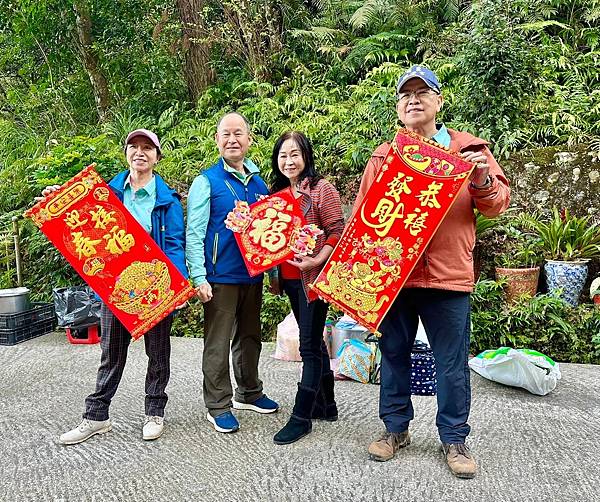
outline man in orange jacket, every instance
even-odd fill
[[[436,423],[447,463],[453,474],[463,478],[473,478],[477,470],[476,462],[464,442],[470,431],[468,423],[471,396],[468,360],[470,333],[470,294],[474,287],[473,249],[475,242],[475,224],[474,207],[486,217],[494,217],[506,210],[510,201],[509,185],[502,170],[490,152],[487,142],[468,133],[455,131],[436,122],[436,115],[442,108],[443,98],[439,81],[432,71],[416,64],[400,77],[397,87],[397,114],[406,128],[462,154],[462,158],[476,164],[467,187],[462,190],[415,267],[380,327],[380,347],[382,355],[379,415],[386,427],[384,435],[369,445],[370,459],[387,462],[401,448],[410,444],[408,426],[414,415],[410,396],[411,352],[420,318],[425,328],[436,361],[438,409]],[[386,142],[376,149],[366,167],[354,208],[359,206],[372,183],[390,145]]]

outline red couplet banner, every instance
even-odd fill
[[[289,259],[293,258],[294,254],[293,246],[298,236],[298,232],[306,223],[297,201],[290,191],[286,189],[266,197],[249,206],[249,212],[238,230],[234,232],[235,238],[250,275],[255,276]]]
[[[25,216],[31,219],[105,303],[136,340],[173,311],[176,306],[182,304],[194,295],[195,291],[140,224],[136,221],[91,165],[87,167],[50,195],[25,212]]]
[[[402,129],[397,134],[373,183],[362,202],[349,222],[338,244],[318,277],[310,287],[327,300],[376,333],[381,323],[421,255],[465,184],[474,166],[465,161],[456,153],[442,147],[432,141]]]

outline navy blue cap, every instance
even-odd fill
[[[441,86],[434,72],[424,66],[418,65],[414,65],[399,78],[396,90],[397,95],[401,90],[401,89],[408,80],[415,78],[421,79],[426,85],[437,93],[441,93]]]

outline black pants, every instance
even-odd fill
[[[299,327],[300,353],[303,365],[300,385],[304,387],[319,391],[322,376],[331,372],[328,352],[323,337],[323,332],[327,316],[328,304],[319,299],[309,303],[300,280],[283,280],[283,289],[289,298],[293,312]]]
[[[109,406],[120,382],[126,362],[128,347],[131,340],[131,335],[103,303],[101,310],[101,362],[97,373],[96,390],[85,399],[86,410],[82,417],[92,420],[102,421],[109,419]],[[144,335],[145,350],[148,357],[148,363],[145,386],[146,395],[145,400],[145,414],[151,416],[164,416],[164,411],[168,398],[165,391],[170,375],[170,331],[173,317],[168,316]]]

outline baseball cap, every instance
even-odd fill
[[[157,149],[159,154],[162,155],[160,142],[157,135],[151,131],[146,129],[138,129],[129,133],[125,141],[125,146],[128,145],[133,138],[141,136],[147,138]]]
[[[441,93],[441,86],[434,72],[424,66],[418,65],[414,65],[400,76],[396,89],[396,95],[400,92],[405,83],[409,80],[415,78],[421,79],[426,85],[437,93]]]

